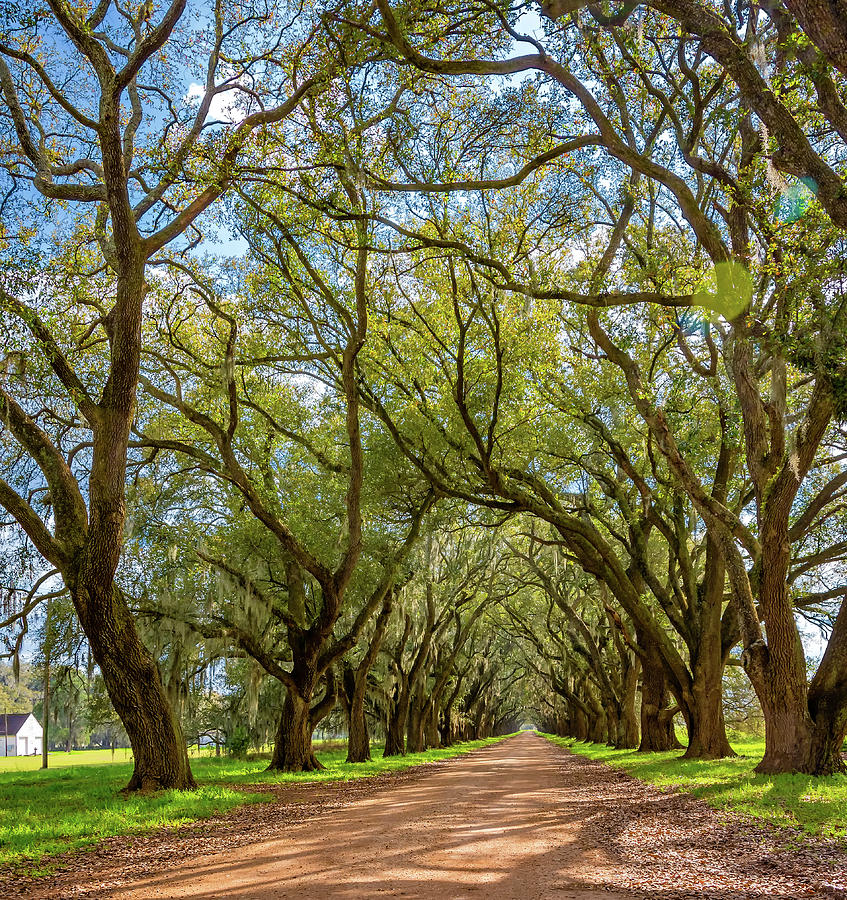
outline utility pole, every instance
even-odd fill
[[[48,598],[46,606],[44,647],[44,682],[42,716],[43,720],[42,727],[43,732],[42,739],[42,769],[48,769],[48,743],[50,700],[50,676],[52,644],[50,630],[51,599]]]

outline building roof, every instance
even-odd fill
[[[30,717],[31,713],[17,714],[6,714],[0,713],[0,736],[5,734],[10,735],[16,735],[20,730],[28,718]]]

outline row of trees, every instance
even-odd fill
[[[179,713],[187,682],[221,660],[245,661],[252,699],[270,684],[283,694],[272,767],[315,768],[310,734],[341,699],[349,717],[352,759],[367,755],[367,708],[385,723],[388,752],[512,726],[531,708],[562,730],[649,750],[673,747],[676,711],[687,724],[689,757],[730,755],[720,691],[726,665],[739,662],[756,692],[767,731],[762,771],[835,772],[847,723],[847,612],[843,612],[845,457],[844,147],[847,124],[837,51],[811,5],[661,1],[638,4],[447,2],[197,5],[48,0],[44,7],[6,5],[0,21],[2,208],[0,467],[9,614],[10,654],[20,652],[28,615],[66,592],[135,756],[131,790],[193,785]],[[818,622],[830,639],[810,679],[798,621]]]

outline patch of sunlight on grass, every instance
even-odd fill
[[[128,748],[116,748],[114,752],[109,749],[62,751],[50,751],[48,755],[48,765],[50,769],[94,765],[109,765],[117,763],[132,762],[132,751]],[[39,754],[19,757],[0,757],[0,773],[12,772],[37,771],[41,769],[42,756]],[[215,748],[211,746],[199,748],[195,745],[190,745],[188,751],[193,763],[199,759],[214,758]],[[322,742],[316,742],[317,747]],[[331,744],[338,742],[325,742]]]
[[[259,802],[270,798],[219,785],[202,785],[196,792],[167,791],[152,795],[123,797],[117,793],[130,777],[131,765],[117,763],[108,767],[86,766],[78,769],[50,770],[33,774],[24,781],[12,773],[4,773],[0,778],[0,865],[37,862],[48,856],[89,845],[109,836],[141,832],[163,827],[176,827],[226,811],[248,802]]]
[[[616,750],[605,745],[587,744],[568,738],[544,735],[548,739],[579,754],[622,769],[637,778],[665,790],[678,789],[701,799],[716,809],[740,813],[775,825],[798,829],[808,834],[845,839],[847,835],[847,775],[819,777],[793,774],[767,776],[753,772],[764,753],[764,740],[754,737],[741,737],[731,741],[738,757],[721,760],[685,760],[680,758],[681,751],[642,753],[632,750]]]
[[[106,765],[114,763],[125,763],[132,760],[132,751],[127,748],[117,748],[113,755],[110,749],[73,751],[69,753],[64,751],[51,751],[48,755],[48,762],[49,768],[63,768],[90,765]],[[16,757],[0,757],[0,773],[11,772],[38,771],[41,767],[42,758],[40,754],[35,755]]]
[[[308,773],[283,773],[266,771],[269,759],[236,760],[223,757],[212,757],[191,762],[195,777],[224,782],[246,784],[299,782],[319,782],[347,780],[378,775],[407,769],[413,766],[461,755],[491,744],[504,738],[499,737],[466,742],[448,747],[429,750],[404,756],[383,758],[381,746],[372,746],[372,760],[364,763],[345,763],[346,748],[332,749],[326,752],[317,747],[317,756],[326,769]]]

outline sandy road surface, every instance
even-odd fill
[[[813,849],[779,849],[784,838],[725,820],[688,796],[660,793],[604,766],[568,754],[534,734],[524,734],[407,779],[382,785],[339,808],[331,805],[303,821],[285,824],[283,803],[275,807],[282,823],[269,830],[263,826],[251,842],[249,808],[230,834],[215,831],[214,852],[203,852],[202,841],[173,848],[173,836],[146,839],[147,872],[140,877],[130,869],[109,873],[108,859],[80,867],[28,896],[106,898],[126,900],[235,898],[241,900],[407,897],[446,900],[462,898],[584,900],[591,898],[744,900],[758,898],[847,897],[847,869],[842,849],[822,844]]]
[[[153,898],[296,898],[307,900],[330,897],[499,898],[552,897],[558,900],[626,896],[585,889],[580,882],[583,870],[606,866],[609,862],[600,848],[579,846],[579,809],[561,809],[560,753],[541,737],[526,734],[458,760],[415,783],[396,787],[323,820],[292,827],[283,838],[203,859],[114,893],[124,900],[149,900]]]

